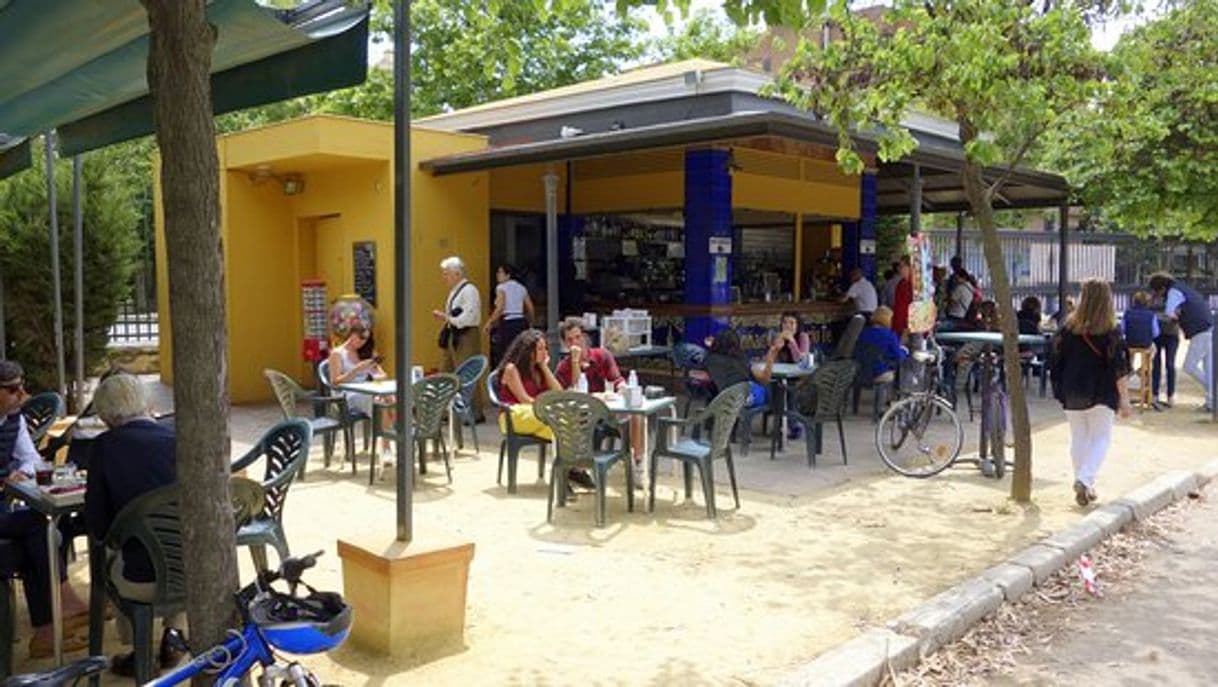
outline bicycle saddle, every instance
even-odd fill
[[[0,687],[62,687],[66,685],[71,685],[84,678],[104,671],[109,665],[109,659],[104,656],[95,656],[80,660],[64,666],[43,672],[12,676],[0,682]]]

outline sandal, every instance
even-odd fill
[[[29,658],[34,659],[52,658],[54,652],[52,638],[48,635],[36,635],[29,641]],[[89,646],[87,637],[77,634],[67,632],[65,627],[65,634],[63,638],[62,647],[64,653],[71,653],[83,650]]]

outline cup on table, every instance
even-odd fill
[[[35,477],[36,483],[40,486],[48,486],[52,484],[55,470],[54,465],[48,462],[40,462],[35,467]]]
[[[412,383],[416,383],[424,378],[425,375],[423,366],[419,365],[414,365],[412,368]]]
[[[627,403],[630,408],[638,408],[642,406],[644,402],[644,397],[643,388],[638,386],[626,388],[626,399]]]

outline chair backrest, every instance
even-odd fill
[[[329,369],[329,361],[328,358],[320,361],[317,366],[316,370],[319,382],[322,388],[322,392],[328,394],[331,387]]]
[[[419,437],[438,437],[442,429],[444,416],[461,386],[461,380],[454,374],[446,373],[428,376],[413,385],[412,390],[414,409],[415,434]]]
[[[733,428],[741,411],[751,397],[751,384],[747,382],[740,382],[718,393],[701,412],[701,418],[712,421],[711,442],[712,455],[717,456],[728,449]]]
[[[860,364],[854,360],[836,360],[826,362],[812,374],[812,383],[816,390],[816,402],[815,415],[820,418],[835,417],[841,414],[847,403],[849,395],[859,374]]]
[[[461,383],[460,392],[460,402],[466,407],[471,406],[473,393],[477,383],[489,366],[489,361],[487,357],[479,353],[468,358],[458,365],[454,373],[459,377]]]
[[[859,336],[866,324],[866,318],[861,314],[855,314],[849,321],[838,341],[833,352],[830,357],[830,360],[840,360],[849,359],[854,356],[855,349]]]
[[[487,375],[486,382],[487,398],[492,404],[502,409],[507,407],[501,400],[499,394],[499,370],[493,370]]]
[[[684,370],[699,369],[703,369],[707,350],[701,346],[687,342],[677,343],[673,348],[672,355],[675,366]]]
[[[35,445],[39,444],[54,422],[65,415],[66,410],[63,398],[57,392],[49,391],[37,394],[27,399],[21,408],[31,440]]]
[[[594,432],[599,425],[610,421],[611,413],[603,402],[589,394],[573,391],[548,391],[541,394],[534,402],[534,412],[539,419],[552,429],[555,440],[556,455],[563,463],[590,464],[595,456]]]
[[[857,342],[853,352],[852,360],[857,363],[859,372],[855,380],[855,384],[862,387],[871,387],[874,381],[876,366],[884,361],[883,349],[867,341]]]
[[[970,381],[970,375],[976,363],[984,351],[983,344],[975,342],[968,342],[957,348],[952,360],[956,367],[955,380],[955,389],[960,390],[966,388]]]
[[[285,419],[299,417],[296,406],[297,399],[307,394],[293,379],[284,373],[273,369],[264,369],[264,373],[272,387],[274,393]]]
[[[290,486],[308,455],[312,432],[310,425],[304,420],[294,419],[280,422],[266,432],[255,446],[243,457],[233,464],[234,471],[246,468],[260,458],[265,459],[264,474],[261,485],[265,493],[264,506],[259,514],[261,518],[280,520]]]

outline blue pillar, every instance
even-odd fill
[[[690,305],[714,306],[730,304],[731,269],[731,255],[711,255],[710,248],[711,238],[732,239],[732,181],[729,172],[729,150],[687,150],[685,160],[685,287],[685,304]],[[699,344],[707,336],[727,325],[727,318],[687,317],[685,339]],[[739,250],[739,246],[732,245],[733,252]]]
[[[871,247],[870,251],[858,255],[858,265],[862,268],[865,278],[876,284],[877,272],[877,263],[875,251],[877,236],[878,202],[877,197],[877,179],[874,171],[867,171],[862,175],[860,183],[860,220],[857,224],[857,233],[860,246],[865,243]]]

